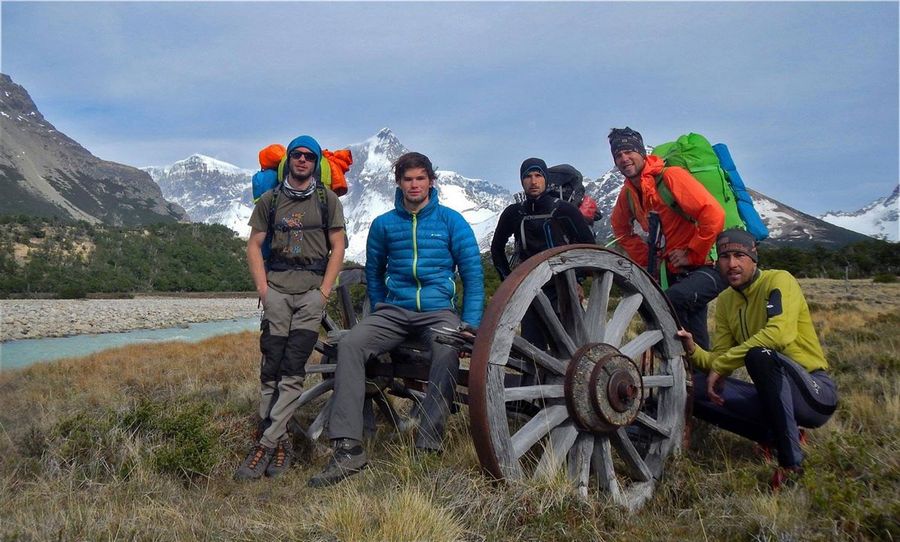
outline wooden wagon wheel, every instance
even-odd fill
[[[651,496],[667,457],[681,447],[687,398],[682,346],[675,336],[677,325],[668,301],[651,277],[635,263],[620,254],[592,245],[572,245],[545,251],[523,262],[499,287],[486,310],[474,344],[469,379],[471,431],[481,466],[496,478],[511,480],[554,475],[563,468],[582,496],[587,496],[593,486],[606,491],[614,501],[634,511]],[[529,305],[534,307],[556,347],[548,351],[540,350],[516,332]],[[558,314],[542,287],[555,283],[558,294]],[[584,303],[580,298],[579,278],[590,278],[590,292]]]

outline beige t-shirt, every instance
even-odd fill
[[[278,256],[292,265],[307,265],[314,264],[327,257],[326,232],[322,227],[322,220],[318,194],[314,192],[310,197],[300,200],[291,199],[284,194],[278,194],[277,205],[274,219],[275,231],[272,237],[270,259]],[[313,271],[292,269],[284,271],[268,271],[267,276],[268,285],[283,293],[299,294],[321,286],[322,275]],[[267,231],[269,211],[273,198],[274,190],[263,194],[258,201],[250,217],[249,224],[256,231]],[[342,206],[336,194],[327,188],[325,192],[328,207],[329,229],[343,229],[345,225]]]

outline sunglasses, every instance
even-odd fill
[[[313,162],[316,160],[317,156],[314,152],[309,152],[297,151],[295,150],[290,153],[290,158],[294,160],[299,160],[302,156],[306,161]]]

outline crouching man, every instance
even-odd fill
[[[288,469],[293,455],[292,444],[286,429],[303,387],[306,363],[315,346],[324,308],[343,262],[345,247],[344,220],[342,206],[336,195],[321,184],[316,175],[321,156],[320,145],[311,136],[299,136],[287,146],[288,172],[276,187],[260,196],[250,219],[251,232],[247,247],[248,266],[264,310],[260,343],[262,361],[260,370],[261,392],[259,411],[264,431],[235,474],[235,479],[241,480],[280,475]],[[262,247],[266,239],[271,239],[271,252],[267,267],[263,260]]]
[[[459,213],[439,204],[434,182],[436,175],[429,158],[415,151],[399,157],[394,169],[396,183],[395,208],[373,220],[367,239],[366,260],[367,291],[373,312],[359,323],[338,343],[337,364],[328,431],[333,447],[333,455],[323,471],[309,479],[309,486],[320,487],[336,483],[364,468],[368,462],[362,446],[365,385],[365,362],[372,357],[391,350],[411,336],[420,338],[429,346],[431,355],[428,388],[422,405],[420,426],[414,442],[418,450],[440,452],[446,421],[455,389],[459,361],[456,349],[437,342],[433,329],[458,328],[462,322],[477,328],[482,317],[484,290],[480,254],[472,229]],[[456,273],[461,276],[464,290],[461,316],[456,307]]]
[[[803,473],[803,453],[800,447],[799,426],[814,428],[825,424],[837,407],[836,386],[826,371],[828,366],[814,328],[807,303],[796,279],[787,271],[757,269],[758,256],[753,236],[742,230],[731,229],[723,232],[717,237],[718,270],[730,287],[718,296],[715,318],[716,327],[710,352],[697,346],[689,332],[682,330],[678,333],[694,366],[694,416],[754,441],[775,444],[779,464],[770,483],[773,489],[796,481]],[[732,372],[745,365],[752,383],[728,377]]]

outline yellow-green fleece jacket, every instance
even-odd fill
[[[716,307],[713,349],[710,353],[697,346],[691,359],[696,367],[706,372],[713,371],[726,376],[743,365],[746,354],[751,347],[762,347],[777,351],[797,362],[809,372],[829,368],[811,320],[808,305],[797,281],[789,272],[781,270],[763,270],[742,290],[728,288],[719,295]]]

